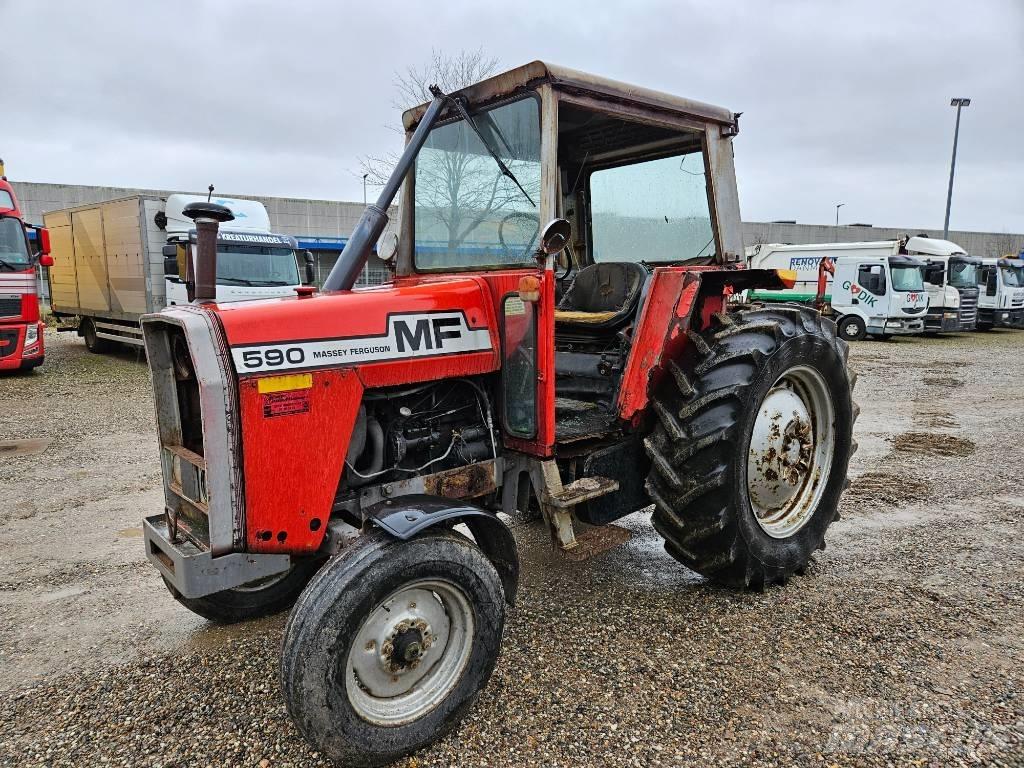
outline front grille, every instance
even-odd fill
[[[0,298],[0,317],[15,317],[20,316],[22,301],[20,296],[12,298]]]
[[[1020,308],[1024,307],[1024,295],[1020,296],[1012,299],[1011,304],[1012,308]]]
[[[921,307],[917,308],[904,308],[903,312],[908,315],[911,315],[923,313],[926,309],[926,307]]]
[[[960,320],[962,325],[966,326],[970,326],[976,323],[977,315],[978,294],[977,291],[968,291],[960,290]]]
[[[0,329],[0,359],[13,354],[17,350],[20,332],[20,328],[13,328],[11,329]]]

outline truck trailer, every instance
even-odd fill
[[[791,245],[787,244],[760,244],[746,249],[750,267],[766,269],[787,269],[796,273],[796,280],[791,288],[750,291],[749,298],[761,301],[815,303],[820,299],[824,302],[823,310],[835,318],[839,335],[846,340],[860,340],[869,335],[881,338],[924,332],[924,316],[928,308],[928,295],[923,282],[924,263],[901,252],[898,241],[863,242]],[[834,264],[834,275],[826,273],[826,291],[822,297],[817,296],[819,277],[822,273],[822,261],[827,258]]]
[[[994,327],[1024,328],[1024,260],[1017,258],[984,258],[978,273],[978,286],[979,290],[977,328],[981,330],[988,330]]]
[[[91,352],[103,352],[114,342],[143,346],[139,318],[146,313],[189,302],[189,259],[195,260],[195,225],[181,213],[188,203],[207,200],[206,196],[173,194],[165,198],[141,195],[44,213],[44,221],[52,236],[54,265],[49,270],[51,305],[55,317],[73,321],[63,329],[77,331]],[[234,219],[218,235],[217,301],[231,302],[293,295],[295,288],[301,285],[295,238],[271,232],[267,209],[258,201],[218,198],[214,201],[230,210]],[[311,256],[306,255],[306,276],[308,282]]]

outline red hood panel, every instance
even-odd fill
[[[243,302],[211,306],[223,325],[238,375],[296,372],[336,366],[377,367],[377,363],[403,367],[414,360],[421,365],[440,357],[452,357],[444,364],[447,369],[458,357],[473,356],[473,370],[492,369],[497,366],[498,339],[493,300],[485,280],[476,276],[395,286],[391,285],[311,296]],[[418,373],[416,379],[434,378]]]

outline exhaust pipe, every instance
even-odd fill
[[[189,300],[200,302],[216,300],[216,276],[217,242],[220,223],[234,220],[232,212],[225,206],[209,202],[194,202],[184,206],[183,215],[193,220],[196,227],[196,245],[195,270],[192,269],[192,258],[186,258],[186,286]]]

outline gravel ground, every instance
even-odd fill
[[[521,598],[510,617],[497,671],[467,720],[454,734],[405,762],[409,765],[770,765],[873,766],[1024,765],[1024,498],[1020,486],[1024,333],[997,333],[854,344],[861,414],[852,484],[827,544],[805,576],[762,594],[740,594],[711,586],[667,557],[643,512],[624,520],[634,535],[628,543],[585,562],[569,563],[552,553],[540,526],[516,526],[523,559]],[[322,765],[288,721],[277,687],[277,655],[283,616],[224,629],[206,623],[175,604],[143,557],[138,520],[161,506],[147,372],[132,352],[108,358],[89,355],[79,340],[50,333],[47,364],[34,375],[0,378],[0,401],[6,405],[0,441],[39,437],[51,441],[38,456],[6,456],[0,467],[0,763],[24,765]]]

